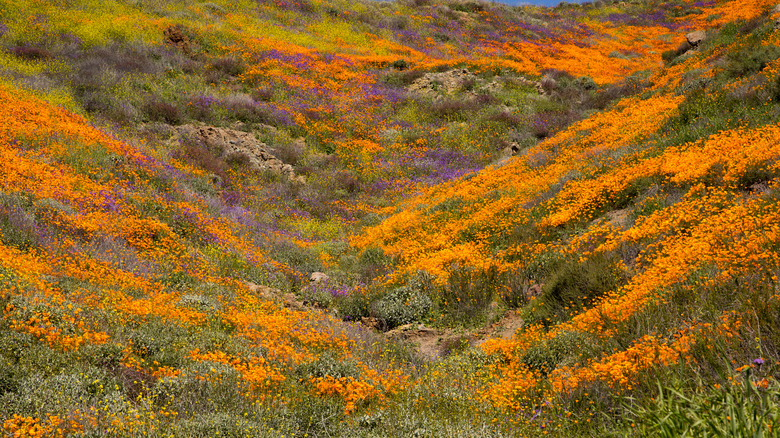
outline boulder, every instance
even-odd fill
[[[693,47],[697,47],[701,42],[705,40],[706,36],[705,31],[701,30],[697,30],[686,35],[686,39],[689,44]]]
[[[505,148],[504,147],[503,153],[505,157],[517,156],[521,149],[518,143],[514,142],[513,141],[510,145]]]
[[[327,274],[320,272],[313,272],[310,277],[310,283],[314,284],[327,282],[329,280],[329,276]]]

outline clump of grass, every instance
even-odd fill
[[[355,363],[348,359],[336,356],[333,352],[327,352],[317,357],[316,359],[302,364],[296,367],[295,373],[303,378],[331,377],[335,378],[350,377],[357,378],[359,375],[359,371]]]
[[[504,287],[506,276],[494,267],[482,270],[463,267],[452,270],[447,285],[437,289],[436,294],[438,313],[442,314],[445,321],[456,325],[469,326],[475,325],[485,321],[487,317],[487,310],[496,297],[497,293]]]
[[[771,62],[780,58],[780,47],[775,45],[758,45],[737,51],[729,52],[728,58],[729,63],[725,70],[726,75],[732,78],[737,78],[760,72]]]
[[[776,381],[767,379],[753,380],[750,369],[747,370],[741,383],[708,386],[699,381],[699,389],[691,392],[681,390],[658,383],[658,394],[653,402],[646,406],[631,407],[627,409],[631,414],[629,423],[624,430],[625,436],[652,436],[661,437],[706,436],[758,437],[773,436],[780,424],[780,390]]]
[[[574,261],[560,261],[551,270],[542,289],[542,296],[533,302],[533,310],[528,309],[525,318],[529,324],[541,323],[547,326],[567,319],[577,310],[586,307],[607,292],[615,290],[626,282],[626,277],[614,260],[605,255],[597,254],[582,262]]]

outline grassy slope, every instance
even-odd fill
[[[3,75],[0,121],[2,197],[0,201],[2,299],[0,409],[6,434],[227,435],[501,436],[548,432],[598,434],[599,428],[618,429],[626,394],[646,407],[656,378],[688,376],[693,368],[708,382],[729,378],[728,366],[763,357],[767,374],[776,362],[776,158],[776,38],[763,3],[742,1],[700,6],[664,4],[662,13],[642,15],[659,5],[533,11],[454,2],[447,9],[426,5],[294,2],[169,3],[154,7],[122,2],[3,2]],[[375,302],[396,285],[431,309],[415,317],[439,324],[478,317],[491,301],[522,309],[527,324],[514,340],[490,342],[434,364],[420,363],[411,353],[362,328],[319,312],[292,310],[246,286],[245,280],[323,300],[303,286],[309,271],[327,268],[339,282],[335,304],[343,315],[392,314],[392,302]],[[169,142],[165,125],[193,122],[257,129],[262,138],[307,173],[304,188],[272,175],[248,175],[244,168]],[[587,75],[601,85],[660,64],[658,53],[678,46],[684,23],[717,28],[699,53],[652,73],[639,93],[604,110],[582,104],[568,121],[590,116],[540,142],[519,135],[573,108],[564,91],[588,102],[608,93],[578,88],[574,77]],[[447,105],[406,96],[400,86],[414,78],[389,66],[402,58],[419,72],[461,65],[479,73],[476,91],[486,96],[479,105],[456,97]],[[533,77],[551,66],[565,71],[550,98],[539,98],[532,89],[505,85],[520,73]],[[442,185],[436,184],[495,160],[503,143],[483,140],[526,141],[522,156]],[[395,210],[388,220],[351,238],[359,253],[344,244],[346,234]],[[544,283],[542,296],[526,303],[525,291],[534,282]],[[483,84],[508,77],[499,92],[480,91]],[[405,193],[423,192],[396,205]],[[309,148],[294,149],[299,135]],[[421,269],[435,278],[412,277]],[[171,41],[172,28],[185,36]]]

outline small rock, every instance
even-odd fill
[[[535,285],[530,286],[527,292],[527,295],[529,300],[537,297],[542,295],[543,291],[543,284],[533,284]]]
[[[379,319],[372,317],[361,317],[361,318],[360,322],[365,326],[374,329],[379,330],[381,326],[381,323]]]
[[[686,35],[686,39],[691,46],[696,47],[703,41],[704,41],[706,37],[706,33],[702,30],[698,30],[690,33]]]
[[[313,272],[310,277],[310,283],[321,283],[325,282],[329,280],[329,276],[327,274],[320,272]]]
[[[766,182],[760,182],[758,183],[752,184],[749,188],[751,193],[759,195],[764,195],[768,193],[769,193],[770,189],[769,184]]]

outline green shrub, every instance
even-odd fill
[[[279,431],[272,429],[263,421],[258,421],[251,416],[247,416],[234,412],[222,412],[215,414],[198,415],[183,420],[175,425],[174,430],[174,436],[197,438],[217,437],[232,438],[276,437],[280,435]]]
[[[331,307],[334,301],[334,297],[327,288],[320,284],[315,284],[313,285],[309,285],[304,288],[302,292],[301,297],[304,303],[316,307],[325,309]]]
[[[430,297],[421,291],[405,286],[407,287],[398,287],[380,300],[374,303],[373,308],[374,314],[385,322],[388,328],[391,328],[414,322],[421,321],[426,314],[431,310],[432,304]]]
[[[401,71],[405,70],[409,68],[409,64],[406,60],[400,59],[395,61],[394,61],[392,65],[393,68],[399,71]]]
[[[667,63],[671,63],[680,56],[684,54],[689,51],[692,47],[687,41],[683,41],[676,49],[664,51],[662,54],[662,59]]]
[[[392,264],[392,259],[384,253],[384,252],[381,248],[373,247],[364,250],[359,256],[357,262],[357,266],[355,270],[359,275],[360,279],[367,283],[382,275],[386,274]]]
[[[295,373],[303,379],[314,378],[331,377],[335,378],[350,377],[359,377],[359,371],[354,361],[337,356],[331,351],[322,354],[315,360],[301,364],[295,369]]]
[[[294,243],[286,240],[279,240],[272,245],[275,259],[283,263],[302,274],[302,278],[305,277],[308,279],[310,273],[323,270],[320,260],[311,252],[305,248],[301,247]]]
[[[184,361],[184,357],[187,353],[187,334],[185,329],[167,321],[159,320],[151,320],[139,324],[133,328],[129,335],[129,339],[132,343],[133,352],[150,363],[156,362],[163,366],[179,367]]]
[[[371,308],[371,299],[368,295],[360,294],[350,294],[335,300],[335,306],[338,311],[339,316],[346,321],[360,321],[361,318],[370,316]]]

